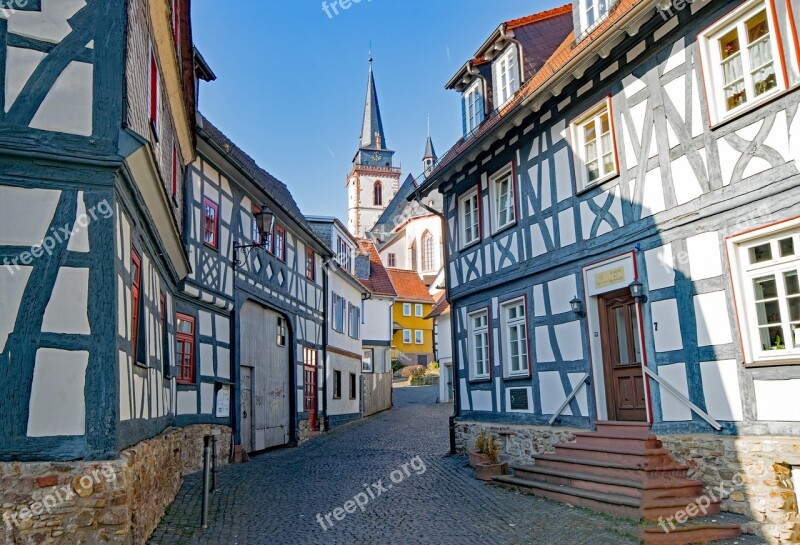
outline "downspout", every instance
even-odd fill
[[[456,435],[455,431],[456,420],[460,415],[460,393],[458,371],[456,364],[456,359],[457,352],[455,348],[456,338],[456,323],[454,310],[450,298],[451,281],[449,264],[450,260],[448,224],[444,213],[438,211],[424,203],[418,189],[413,195],[414,200],[425,209],[431,213],[439,217],[442,224],[443,240],[443,252],[445,275],[445,297],[447,301],[451,306],[451,341],[453,345],[451,348],[453,355],[453,377],[454,385],[453,389],[454,409],[453,415],[449,419],[450,454],[453,455],[457,454],[456,443]]]
[[[472,61],[467,63],[467,73],[481,81],[482,95],[484,97],[483,104],[484,113],[483,111],[484,120],[488,117],[491,112],[488,111],[489,101],[488,102],[489,90],[489,83],[472,64]],[[421,196],[417,195],[416,198],[417,202],[427,209],[429,208],[419,200]],[[442,216],[437,212],[433,211],[434,214]],[[469,88],[469,85],[466,85],[465,90]]]
[[[322,269],[323,275],[323,330],[322,334],[323,348],[323,357],[322,362],[323,378],[322,382],[323,390],[323,408],[324,418],[323,422],[325,431],[329,430],[328,406],[327,395],[328,391],[327,386],[328,339],[329,311],[328,313],[329,295],[328,284],[329,286],[328,274],[329,260],[324,260]]]
[[[524,53],[522,43],[513,36],[513,32],[509,33],[506,22],[500,26],[500,36],[507,41],[516,45],[517,49],[520,89],[526,80],[524,68]]]

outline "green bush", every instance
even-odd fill
[[[395,373],[403,369],[404,367],[400,361],[396,359],[394,359],[391,364],[392,366],[392,371]]]
[[[438,362],[433,362],[429,364],[429,369],[432,370],[437,370],[441,367],[440,366]]]

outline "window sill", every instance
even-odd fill
[[[531,380],[531,376],[529,372],[525,372],[524,374],[521,373],[504,376],[504,380],[506,381],[523,380]]]
[[[581,195],[599,187],[606,183],[616,179],[621,175],[616,171],[603,177],[592,183],[591,185],[585,186],[581,188],[577,188],[576,195]]]
[[[778,100],[799,87],[797,84],[781,90],[776,91],[759,99],[742,109],[737,111],[732,112],[709,125],[710,130],[718,130],[727,125],[769,104]]]
[[[515,220],[501,227],[498,227],[492,231],[492,236],[495,236],[501,234],[506,231],[507,231],[517,225],[518,220],[516,218]]]
[[[480,238],[473,241],[462,246],[460,249],[462,252],[471,248],[477,245],[481,242]]]
[[[218,247],[204,241],[204,245],[205,247],[217,252],[219,252],[219,248]]]
[[[799,355],[792,358],[768,360],[769,359],[760,360],[752,362],[745,362],[744,365],[747,368],[775,367],[790,366],[800,366],[800,355]]]
[[[491,383],[492,381],[491,377],[489,376],[483,376],[481,377],[477,377],[469,379],[469,383],[472,384]]]

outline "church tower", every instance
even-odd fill
[[[372,58],[370,58],[367,91],[359,148],[353,160],[353,167],[347,179],[349,216],[347,225],[351,233],[358,237],[363,237],[376,223],[399,188],[400,169],[393,166],[394,151],[389,150],[384,131],[373,73]]]
[[[438,160],[433,144],[430,132],[430,116],[428,116],[427,133],[428,131],[426,146],[423,158],[423,168],[424,176],[427,178],[433,170]]]

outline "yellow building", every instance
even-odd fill
[[[393,308],[393,348],[401,354],[400,359],[405,364],[426,364],[433,361],[433,321],[426,318],[432,310],[435,301],[417,273],[412,271],[388,268],[387,270],[398,296]]]

